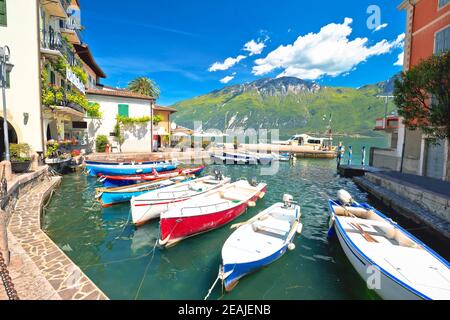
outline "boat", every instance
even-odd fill
[[[250,156],[256,158],[259,164],[266,165],[268,165],[272,163],[273,160],[274,162],[274,156],[273,158],[272,154],[262,153],[251,152],[247,151],[247,152],[241,154],[237,154],[239,157],[239,155],[246,156]]]
[[[140,226],[152,219],[159,218],[160,214],[181,203],[181,202],[186,201],[210,191],[221,187],[226,184],[230,183],[231,178],[223,177],[221,173],[216,172],[214,176],[208,176],[188,181],[153,192],[149,192],[133,198],[131,200],[131,214],[133,223],[137,226]]]
[[[329,236],[336,235],[348,259],[359,274],[368,284],[369,288],[374,290],[381,298],[389,300],[450,300],[450,266],[447,261],[392,220],[368,204],[361,204],[353,200],[350,194],[344,190],[339,190],[336,200],[328,200],[331,213]]]
[[[104,208],[117,204],[130,201],[133,196],[138,196],[145,193],[155,190],[164,188],[187,180],[191,180],[193,178],[190,176],[179,176],[174,178],[166,179],[162,179],[155,181],[141,183],[129,186],[118,187],[114,188],[97,188],[95,198],[102,206]]]
[[[211,156],[211,160],[212,160],[214,164],[227,164],[237,165],[235,164],[242,165],[256,165],[258,164],[258,160],[256,157],[248,155],[242,154],[232,153],[226,152],[228,153],[218,154],[212,154]]]
[[[247,180],[240,180],[196,197],[171,208],[160,215],[160,236],[159,245],[165,247],[169,247],[186,238],[218,228],[228,223],[244,213],[249,206],[255,206],[257,200],[263,198],[266,192],[266,184],[254,182],[250,184]]]
[[[194,168],[187,168],[168,171],[158,172],[154,169],[150,174],[124,175],[115,176],[107,175],[100,175],[99,180],[106,187],[116,187],[129,185],[162,179],[166,179],[171,178],[178,176],[185,175],[194,175],[198,176],[202,173],[206,166],[202,165]]]
[[[118,165],[94,164],[86,165],[86,171],[89,175],[93,176],[104,175],[128,175],[141,174],[152,173],[154,168],[158,172],[174,170],[178,167],[179,163],[177,162],[165,161],[163,162],[157,162],[149,164],[128,164]]]
[[[272,152],[272,154],[271,154],[274,159],[274,160],[279,161],[287,162],[291,160],[292,155],[289,153],[281,153],[283,154]]]
[[[300,206],[294,203],[291,195],[284,194],[283,198],[283,202],[277,203],[266,209],[248,221],[232,226],[232,228],[237,228],[224,243],[222,250],[222,264],[219,276],[222,281],[224,287],[227,292],[231,291],[242,277],[270,264],[285,254],[287,250],[294,250],[295,246],[293,242],[296,233],[301,233],[303,227],[300,221],[301,213]]]
[[[272,144],[279,145],[283,145],[300,146],[309,147],[314,150],[330,150],[332,151],[336,149],[336,147],[332,146],[334,140],[330,137],[323,138],[313,137],[306,134],[297,134],[284,141],[272,141]]]
[[[86,160],[84,161],[86,165],[131,165],[140,164],[138,165],[147,164],[151,164],[158,163],[164,161],[164,160],[160,159],[162,160],[144,161],[134,161],[124,162],[108,161],[110,160],[100,161]]]

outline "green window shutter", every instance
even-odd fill
[[[6,0],[0,0],[0,24],[1,26],[5,26],[7,25],[7,21],[6,4]]]
[[[125,104],[119,104],[118,107],[118,112],[119,116],[121,116],[128,117],[129,115],[129,105]]]

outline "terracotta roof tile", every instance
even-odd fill
[[[154,108],[154,110],[165,111],[173,112],[177,112],[178,111],[174,108],[161,106],[156,105]]]
[[[133,98],[152,101],[155,99],[152,97],[132,92],[124,90],[105,90],[93,89],[89,89],[85,92],[88,94],[95,95],[112,96],[129,98]]]

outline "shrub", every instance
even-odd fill
[[[106,148],[106,146],[109,142],[107,136],[105,135],[98,135],[96,139],[96,151],[99,152],[105,152]]]
[[[23,143],[24,144],[11,144],[9,145],[10,151],[10,155],[11,161],[15,161],[19,162],[30,161],[31,159],[31,154],[30,156],[31,151],[31,147],[27,144]]]

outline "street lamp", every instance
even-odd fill
[[[9,145],[8,126],[6,104],[6,94],[7,78],[7,74],[11,72],[14,66],[14,65],[9,62],[10,56],[10,50],[8,46],[3,46],[5,47],[0,47],[0,85],[2,89],[3,107],[3,120],[4,132],[5,154],[5,160],[10,161]]]

